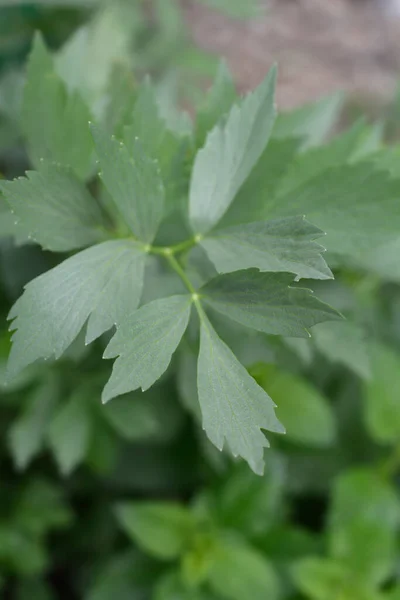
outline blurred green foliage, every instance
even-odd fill
[[[7,384],[5,373],[10,344],[6,321],[10,307],[28,281],[57,264],[61,257],[40,250],[15,228],[14,218],[0,198],[0,478],[0,582],[2,597],[20,600],[222,600],[396,600],[400,598],[400,507],[398,482],[400,460],[400,304],[399,235],[367,260],[345,264],[336,257],[335,282],[315,284],[315,291],[347,316],[346,323],[317,325],[311,340],[282,339],[231,328],[225,334],[255,379],[274,397],[288,436],[273,441],[263,478],[255,476],[245,465],[216,450],[202,435],[195,386],[195,356],[189,344],[177,358],[176,370],[148,392],[127,394],[102,407],[99,395],[112,367],[102,360],[103,340],[88,348],[79,338],[58,363],[38,363]],[[148,72],[153,76],[162,118],[173,128],[186,132],[191,120],[178,111],[177,100],[199,103],[200,119],[195,144],[200,147],[210,126],[224,115],[235,99],[234,87],[224,68],[207,98],[197,92],[199,82],[215,71],[215,60],[189,44],[177,5],[166,0],[155,3],[155,24],[149,25],[141,2],[95,8],[84,6],[57,7],[58,2],[0,7],[0,167],[5,178],[21,174],[30,166],[22,138],[20,103],[24,74],[22,66],[34,30],[40,28],[54,49],[58,68],[68,89],[77,89],[115,135],[131,117],[137,100],[137,80]],[[357,123],[348,133],[325,143],[341,111],[341,98],[335,97],[280,117],[263,167],[252,185],[270,196],[282,182],[290,190],[337,164],[367,153],[372,165],[382,144],[381,127]],[[167,274],[155,268],[145,287],[146,298],[156,297],[159,289],[173,284]],[[398,175],[398,150],[395,146],[375,160],[393,176]],[[210,268],[200,257],[192,256],[193,267]],[[186,182],[179,182],[170,195],[178,197]],[[184,148],[189,170],[193,147]],[[98,190],[98,196],[107,204],[105,190]],[[208,1],[221,9],[227,3]]]

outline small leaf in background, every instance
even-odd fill
[[[87,102],[96,116],[102,116],[104,108],[104,99],[113,69],[116,64],[128,65],[131,53],[130,44],[138,22],[138,7],[136,3],[107,3],[95,12],[93,19],[87,24],[77,29],[58,52],[55,60],[57,70],[61,75],[70,91],[80,93]]]
[[[8,444],[15,463],[18,469],[25,469],[29,464],[42,450],[44,446],[46,432],[54,411],[59,395],[58,382],[53,378],[50,379],[37,387],[27,399],[27,404],[23,409],[22,413],[13,423],[8,432]]]
[[[285,424],[287,438],[291,441],[313,447],[329,447],[334,443],[336,436],[336,426],[334,412],[328,400],[314,387],[306,379],[275,368],[271,365],[266,367],[262,378],[258,380],[262,386],[273,399],[277,406],[276,413],[280,421]]]
[[[55,596],[50,586],[45,580],[35,579],[26,579],[28,580],[23,580],[18,584],[16,594],[16,600],[30,600],[33,598],[36,600],[55,600]]]
[[[225,213],[239,189],[249,175],[267,145],[275,117],[274,97],[276,70],[274,67],[265,80],[255,91],[244,98],[238,105],[234,105],[223,125],[219,124],[208,134],[205,145],[197,154],[193,169],[190,189],[189,212],[192,228],[198,234],[204,233],[213,228]]]
[[[24,293],[14,306],[9,316],[13,321],[10,329],[15,330],[12,338],[13,342],[8,366],[9,378],[26,366],[40,358],[60,357],[77,336],[88,319],[87,342],[92,341],[120,321],[123,316],[138,305],[141,295],[145,255],[135,242],[128,240],[113,240],[90,248],[66,260],[58,266],[35,279],[26,286]]]
[[[322,558],[315,557],[310,557],[296,561],[291,571],[297,588],[310,600],[347,600],[375,600],[374,592],[361,582],[358,582],[344,564],[338,561]]]
[[[174,399],[170,391],[160,386],[156,386],[146,392],[135,392],[116,398],[105,406],[102,413],[118,435],[127,440],[157,443],[161,443],[174,439],[182,423],[182,414],[178,405],[174,403]]]
[[[63,529],[70,525],[73,518],[72,512],[66,504],[61,489],[56,487],[47,481],[37,478],[28,483],[22,492],[16,504],[13,517],[15,522],[19,529],[30,535],[39,537],[46,535],[49,531]]]
[[[158,163],[147,155],[142,144],[137,138],[129,150],[123,142],[119,142],[97,126],[91,125],[92,132],[101,170],[100,175],[115,204],[126,223],[138,239],[147,243],[151,243],[155,237],[163,215],[165,194]]]
[[[131,122],[138,91],[139,91],[135,77],[128,65],[116,63],[113,67],[109,77],[107,100],[103,122],[104,126],[110,134],[114,134],[119,139],[123,137],[123,128]]]
[[[261,271],[284,272],[291,272],[302,278],[328,279],[334,278],[322,255],[324,248],[314,241],[324,235],[322,231],[310,224],[302,217],[291,217],[272,221],[256,222],[213,231],[202,240],[201,244],[216,267],[219,273],[226,273],[255,267]]]
[[[104,358],[117,358],[114,364],[111,377],[104,389],[102,398],[105,403],[113,397],[141,388],[144,392],[158,380],[168,367],[172,356],[179,344],[189,322],[192,301],[190,295],[180,295],[153,301],[132,314],[120,327],[110,342],[104,354]]]
[[[96,201],[88,192],[84,186],[73,174],[69,169],[51,163],[46,165],[41,164],[39,170],[27,172],[26,177],[21,177],[11,182],[0,182],[0,188],[14,215],[12,220],[17,221],[16,232],[20,226],[28,233],[29,237],[41,245],[44,249],[56,252],[63,252],[96,243],[102,236],[102,216]]]
[[[121,526],[129,536],[135,542],[144,550],[155,557],[164,560],[169,560],[179,557],[184,551],[191,540],[193,534],[194,522],[191,514],[183,507],[173,502],[133,502],[119,505],[116,509],[117,518]]]
[[[41,159],[60,162],[63,166],[70,166],[81,179],[86,178],[91,168],[92,153],[93,145],[88,126],[90,114],[88,109],[78,94],[68,95],[63,82],[56,74],[52,58],[45,46],[41,37],[37,35],[34,40],[32,52],[28,63],[27,80],[24,91],[21,122],[22,129],[27,141],[30,157],[35,166],[39,168]]]
[[[369,379],[371,375],[371,363],[366,340],[366,333],[362,327],[357,324],[350,321],[345,321],[341,322],[328,322],[319,324],[314,327],[312,339],[318,350],[329,360],[335,363],[338,363],[350,369],[357,375],[363,379]]]
[[[227,539],[221,541],[215,555],[214,562],[208,578],[211,589],[222,598],[229,600],[242,600],[247,597],[256,600],[277,600],[280,596],[280,584],[273,567],[265,557],[249,546],[245,542]]]
[[[273,138],[282,139],[297,137],[303,138],[303,149],[321,144],[332,130],[339,118],[344,102],[344,97],[342,93],[337,93],[312,103],[293,110],[289,112],[279,114],[273,131]]]
[[[192,586],[187,586],[182,582],[182,578],[179,573],[172,572],[160,578],[159,582],[156,586],[153,600],[216,600],[218,599],[209,592],[204,592],[200,589],[193,588]]]
[[[333,494],[328,523],[328,537],[330,553],[334,557],[344,562],[353,573],[358,573],[363,580],[375,586],[383,582],[393,573],[395,565],[395,548],[400,522],[400,502],[394,489],[373,470],[360,469],[353,471],[348,471],[336,479]]]
[[[284,335],[294,337],[309,337],[309,328],[318,323],[328,320],[341,320],[341,316],[336,310],[315,298],[310,290],[297,287],[290,287],[294,277],[286,273],[262,273],[255,269],[248,269],[219,276],[213,279],[199,290],[204,302],[222,314],[248,327],[274,335]]]
[[[198,391],[203,420],[203,427],[211,441],[221,450],[226,442],[233,455],[243,457],[257,474],[263,474],[263,451],[269,444],[261,429],[283,434],[284,428],[277,419],[274,410],[275,405],[271,399],[249,374],[224,342],[220,339],[204,315],[201,325],[201,336],[198,366]]]
[[[84,387],[75,391],[74,395],[60,406],[54,416],[50,424],[48,432],[48,443],[62,475],[67,476],[82,462],[85,457],[89,447],[92,424],[91,415],[89,411],[88,400],[88,389]]]
[[[196,121],[196,143],[199,148],[203,146],[208,133],[229,111],[237,98],[236,88],[231,74],[225,62],[221,61],[214,82],[207,95],[203,105],[198,110]]]
[[[400,356],[392,349],[381,344],[374,344],[370,348],[372,371],[372,377],[370,381],[366,382],[364,388],[366,425],[370,434],[378,443],[389,444],[397,442],[400,438],[400,405],[399,401],[400,387]]]

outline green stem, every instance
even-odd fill
[[[190,249],[194,246],[201,240],[201,236],[195,236],[195,238],[189,239],[182,242],[178,244],[167,247],[151,246],[149,252],[155,254],[163,255],[166,256],[168,252],[168,254],[173,255]]]
[[[170,265],[180,277],[183,282],[187,288],[194,298],[197,297],[197,292],[187,275],[170,249],[166,248],[162,254],[163,254],[168,261]]]

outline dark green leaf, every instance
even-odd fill
[[[255,269],[249,269],[215,277],[198,291],[206,303],[226,316],[248,327],[274,335],[284,335],[294,337],[308,337],[310,327],[323,321],[341,319],[340,315],[334,309],[315,298],[310,290],[290,286],[293,277],[286,273],[261,273]]]
[[[116,510],[117,518],[125,531],[138,545],[151,555],[164,560],[169,560],[179,557],[185,549],[189,542],[192,534],[194,525],[192,516],[185,508],[175,503],[161,502],[133,502],[119,505]]]

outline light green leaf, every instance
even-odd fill
[[[14,422],[9,430],[8,439],[8,443],[15,463],[18,469],[25,469],[43,448],[47,428],[52,416],[58,397],[58,386],[56,380],[51,378],[36,389],[27,400],[27,404],[21,416]]]
[[[195,160],[190,188],[189,211],[191,225],[196,233],[204,233],[212,229],[225,213],[240,188],[259,159],[267,144],[275,117],[274,97],[276,70],[274,67],[265,80],[255,91],[244,98],[238,105],[234,105],[223,125],[219,124],[208,134],[205,145],[198,153]]]
[[[132,502],[117,506],[116,515],[121,525],[128,535],[144,550],[157,558],[168,560],[179,557],[189,543],[193,530],[193,519],[191,515],[183,506],[170,502]]]
[[[215,80],[207,95],[204,105],[198,111],[196,122],[196,139],[198,148],[203,146],[208,133],[232,107],[237,98],[235,86],[232,76],[225,62],[223,60],[219,66]]]
[[[394,567],[395,551],[394,547],[400,523],[400,503],[395,490],[376,472],[366,469],[361,469],[348,472],[336,479],[333,491],[332,503],[328,523],[328,541],[331,555],[345,562],[354,571],[361,575],[363,580],[373,585],[381,583],[389,577]]]
[[[367,586],[357,580],[345,564],[329,559],[315,557],[307,557],[296,562],[291,570],[292,576],[298,589],[310,600],[336,600],[339,598],[342,600],[375,600],[373,593]]]
[[[340,256],[349,256],[356,260],[362,260],[365,253],[370,252],[393,239],[397,239],[400,225],[400,206],[398,200],[400,185],[399,181],[393,180],[384,171],[375,171],[372,163],[360,162],[353,165],[344,165],[328,169],[289,193],[276,197],[265,209],[263,218],[274,218],[302,213],[315,225],[327,233],[324,243],[327,250]]]
[[[123,127],[131,123],[133,112],[137,97],[137,83],[131,70],[125,63],[116,63],[111,72],[108,86],[107,101],[103,122],[108,131],[113,134],[118,138],[123,138]]]
[[[225,273],[255,267],[261,271],[288,272],[294,273],[300,278],[328,279],[334,277],[321,255],[324,249],[318,244],[314,240],[324,235],[322,231],[310,224],[302,217],[290,217],[273,221],[250,223],[223,229],[217,229],[202,240],[201,244],[220,273]]]
[[[216,277],[203,286],[199,291],[205,303],[230,318],[248,327],[274,335],[283,335],[291,337],[309,337],[309,328],[318,323],[328,320],[337,320],[342,318],[337,311],[313,296],[311,290],[288,286],[293,280],[292,275],[285,273],[261,273],[255,269],[248,269]]]
[[[313,329],[313,340],[318,350],[327,358],[331,361],[342,365],[350,369],[360,377],[367,380],[371,375],[371,367],[366,340],[366,335],[364,329],[360,326],[350,321],[344,321],[342,322],[330,322],[318,324]]]
[[[200,589],[184,585],[182,578],[179,572],[172,572],[160,578],[156,585],[153,600],[218,600],[207,591],[203,591]]]
[[[66,82],[69,90],[73,92],[80,92],[96,115],[101,116],[104,109],[104,96],[108,86],[113,68],[117,64],[129,65],[131,36],[135,29],[137,21],[134,17],[137,12],[137,7],[136,3],[107,2],[100,10],[96,12],[94,17],[88,24],[81,27],[71,36],[58,53],[56,59],[57,70]]]
[[[53,418],[48,431],[48,442],[61,472],[64,476],[68,475],[82,462],[86,455],[89,445],[92,423],[88,408],[87,389],[83,388],[78,390],[64,405],[60,407]]]
[[[261,429],[282,433],[284,429],[275,416],[273,401],[248,373],[228,347],[218,336],[204,314],[201,325],[200,350],[198,364],[198,391],[203,420],[203,426],[210,440],[222,451],[225,439],[234,456],[242,456],[256,473],[261,474],[263,470],[263,451],[269,444]]]
[[[215,593],[228,600],[242,600],[247,597],[256,600],[277,600],[280,596],[280,587],[278,577],[269,561],[261,554],[243,542],[234,540],[222,540],[217,550],[209,577],[209,583],[211,588]]]
[[[188,324],[191,308],[191,297],[187,295],[179,295],[157,300],[143,306],[123,322],[105,350],[104,358],[113,358],[118,357],[114,364],[111,377],[104,389],[102,398],[105,403],[114,397],[140,388],[144,391],[151,387],[161,376],[167,368],[176,349],[179,344]]]
[[[326,398],[303,378],[272,367],[267,368],[260,382],[262,386],[273,399],[277,406],[276,413],[280,421],[285,425],[287,437],[295,442],[314,447],[326,447],[332,445],[336,436],[336,425],[333,410]]]
[[[21,120],[22,129],[27,141],[30,157],[35,167],[39,167],[41,160],[54,161],[71,167],[80,178],[86,178],[90,170],[93,146],[88,126],[90,114],[88,109],[78,94],[68,95],[63,82],[56,74],[52,58],[39,35],[34,38],[33,48],[28,62],[27,79],[24,91]]]
[[[289,112],[279,114],[273,132],[273,138],[281,139],[299,137],[304,138],[303,149],[321,144],[332,130],[338,119],[344,103],[344,97],[342,93],[338,93],[293,110]]]
[[[92,131],[97,155],[99,159],[101,170],[100,176],[113,199],[121,215],[134,234],[138,239],[151,244],[155,236],[163,215],[164,201],[164,189],[158,163],[146,154],[142,145],[137,139],[131,147],[129,151],[123,142],[119,142],[97,126],[92,125]]]
[[[399,401],[400,387],[400,356],[393,350],[380,344],[374,344],[370,349],[372,372],[372,379],[365,383],[365,400],[366,404],[365,417],[369,433],[378,443],[389,444],[397,442],[400,437],[400,405]]]
[[[43,248],[56,252],[63,252],[95,243],[101,237],[102,217],[95,200],[89,194],[84,186],[73,174],[69,169],[53,164],[41,164],[39,171],[28,171],[26,177],[21,177],[11,182],[0,182],[0,188],[6,200],[15,214],[14,220],[27,231],[30,238],[42,245]]]
[[[23,294],[13,307],[8,318],[14,319],[10,329],[16,330],[12,337],[13,342],[8,367],[9,378],[26,366],[40,358],[60,357],[77,336],[88,319],[87,342],[91,342],[117,323],[139,304],[142,289],[145,255],[135,242],[128,240],[114,240],[92,247],[68,259],[53,269],[36,278],[27,285]]]

